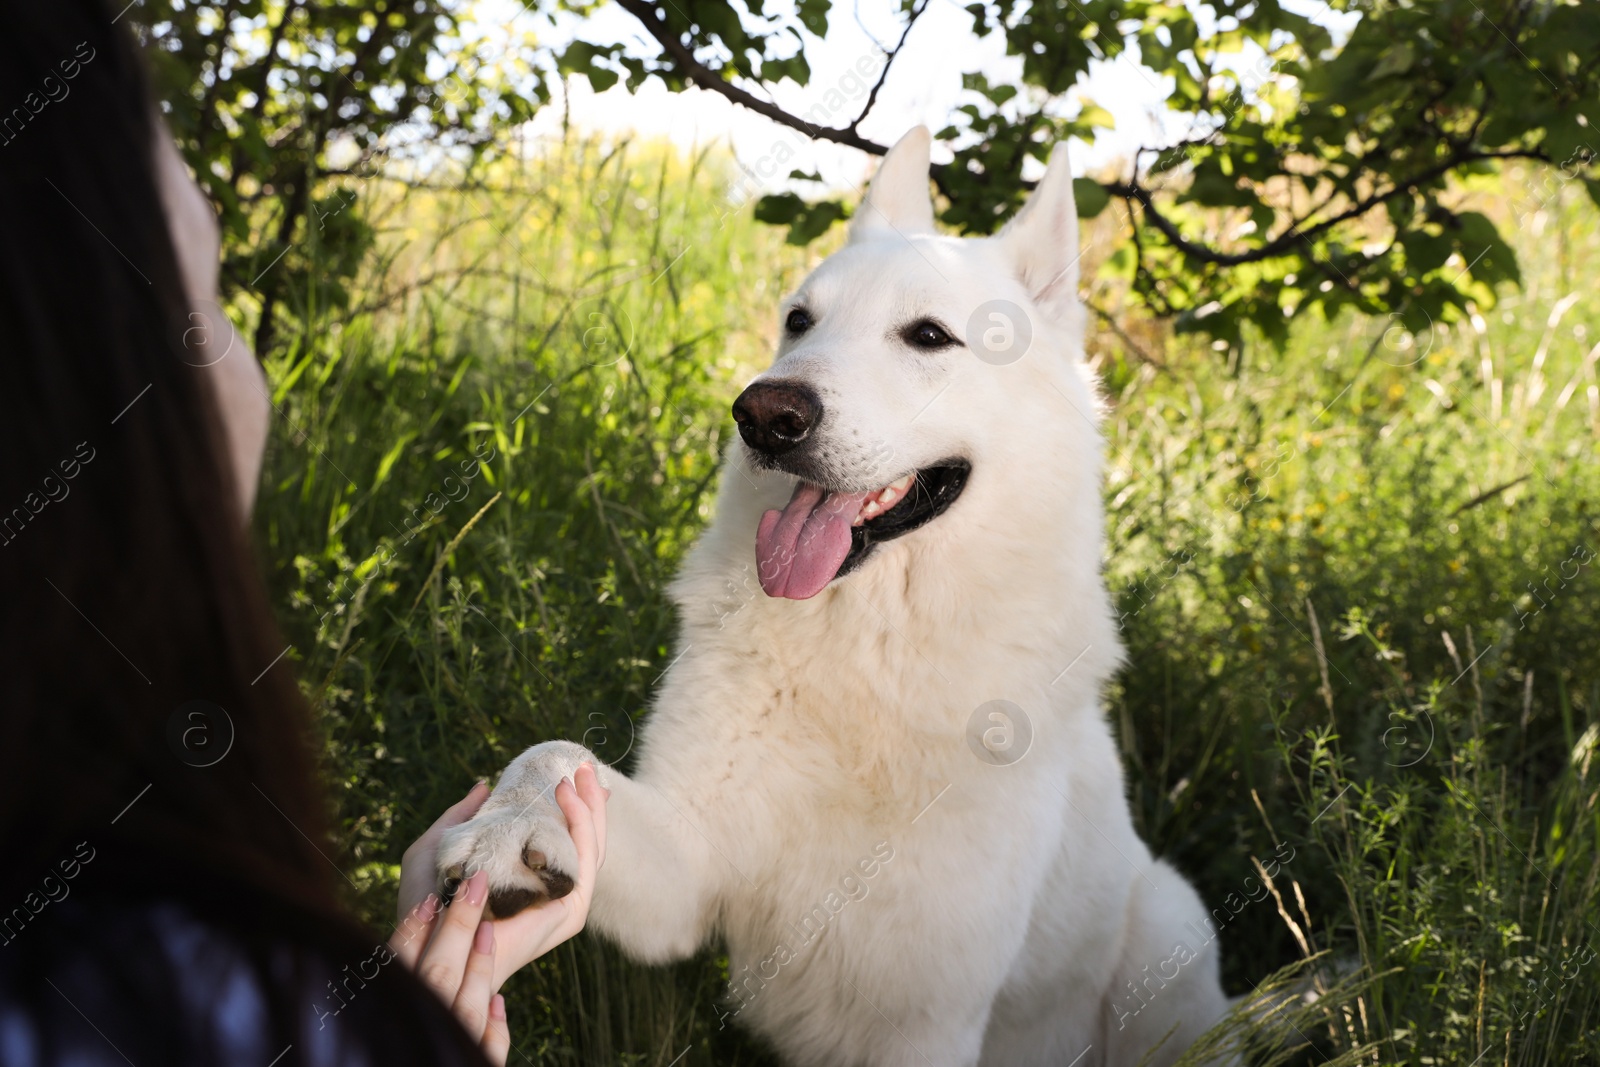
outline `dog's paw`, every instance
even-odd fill
[[[444,831],[437,854],[437,888],[442,899],[449,901],[460,883],[480,870],[487,871],[489,893],[485,915],[499,920],[541,903],[566,896],[576,885],[578,857],[563,814],[553,795],[556,784],[593,756],[580,746],[556,741],[531,748],[508,766],[492,796],[471,820]]]
[[[491,918],[507,918],[537,904],[566,896],[574,888],[577,871],[577,854],[558,806],[551,800],[548,812],[538,810],[542,802],[521,816],[514,808],[481,816],[445,832],[438,853],[438,890],[442,899],[449,900],[461,882],[480,870],[487,871],[489,892],[486,915]]]

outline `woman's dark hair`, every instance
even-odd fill
[[[63,951],[63,939],[92,953],[97,901],[172,906],[227,935],[267,985],[329,970],[270,962],[286,944],[299,944],[337,971],[370,955],[376,942],[342,911],[327,847],[327,802],[317,783],[313,727],[252,556],[207,370],[183,359],[190,311],[157,182],[153,147],[158,125],[139,51],[114,5],[96,0],[0,0],[6,32],[0,43],[0,469],[0,636],[6,662],[0,683],[0,963]],[[465,1035],[400,967],[383,967],[389,1003],[371,1058],[405,1060],[430,1047],[474,1055]],[[133,1022],[158,1028],[162,1011],[183,1011],[167,970],[102,946]],[[70,991],[40,988],[36,1011],[71,1019]],[[327,995],[318,987],[280,1000],[282,1012],[306,1014],[306,997]],[[285,1034],[296,1025],[286,1015],[270,1017]]]
[[[5,447],[0,467],[0,565],[7,576],[2,646],[11,665],[0,676],[5,742],[0,748],[0,837],[21,867],[46,867],[83,837],[132,841],[234,873],[312,910],[333,911],[335,869],[316,851],[327,821],[314,781],[308,710],[286,663],[264,670],[285,649],[255,570],[206,369],[184,361],[189,306],[158,188],[153,153],[155,119],[136,50],[100,2],[7,3],[6,55],[0,67],[0,116],[0,315]],[[223,709],[205,728],[236,733],[228,755],[209,768],[168,741],[168,722],[184,704],[200,699]]]

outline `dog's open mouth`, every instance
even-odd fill
[[[805,600],[819,593],[830,581],[858,567],[876,544],[907,534],[942,514],[963,491],[971,468],[966,460],[954,459],[915,471],[875,491],[855,493],[836,492],[802,480],[785,508],[766,511],[757,531],[758,574],[763,590],[771,596]]]

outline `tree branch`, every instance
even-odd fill
[[[1144,220],[1162,235],[1171,246],[1199,263],[1227,267],[1289,256],[1297,244],[1310,241],[1406,192],[1470,163],[1492,159],[1534,159],[1549,162],[1542,149],[1486,151],[1459,148],[1444,161],[1359,200],[1342,211],[1302,230],[1305,218],[1295,220],[1277,236],[1252,249],[1230,254],[1185,237],[1174,221],[1163,214],[1154,202],[1154,192],[1137,181],[1104,183],[1108,195],[1140,203]],[[657,13],[650,0],[617,0],[620,6],[635,17],[664,50],[682,76],[694,84],[718,94],[781,125],[803,133],[812,139],[832,142],[882,157],[888,147],[861,137],[855,129],[873,103],[846,129],[814,126],[774,104],[754,96],[705,65]],[[929,169],[936,185],[947,194],[947,165],[936,164]],[[909,20],[896,51],[902,44],[920,9]],[[874,98],[882,82],[872,90]]]
[[[1359,200],[1344,210],[1306,229],[1300,229],[1298,220],[1277,237],[1256,248],[1237,253],[1224,253],[1185,238],[1175,224],[1154,207],[1152,191],[1137,183],[1111,183],[1104,186],[1111,195],[1137,200],[1144,209],[1144,218],[1176,248],[1199,262],[1221,266],[1234,266],[1288,255],[1295,244],[1319,236],[1344,222],[1357,218],[1401,193],[1438,178],[1468,163],[1491,159],[1536,159],[1548,162],[1545,153],[1540,149],[1524,150],[1518,149],[1495,152],[1473,151],[1460,152],[1440,163],[1389,187]]]
[[[860,124],[867,116],[875,105],[877,97],[887,78],[893,62],[904,46],[910,31],[920,16],[926,11],[929,0],[922,0],[919,6],[912,8],[899,40],[893,49],[887,51],[884,66],[877,81],[870,91],[866,102],[860,112],[847,128],[852,133],[856,132]]]
[[[814,126],[787,112],[777,105],[759,98],[722,77],[699,61],[690,47],[684,44],[656,13],[652,5],[646,0],[617,0],[619,6],[635,17],[661,46],[687,80],[700,87],[718,93],[731,101],[787,127],[801,132],[814,139],[829,141],[880,156],[887,151],[886,147],[861,137],[854,130]]]
[[[1139,361],[1148,364],[1161,372],[1171,374],[1171,369],[1167,364],[1149,353],[1125,331],[1115,316],[1099,304],[1091,297],[1085,297],[1082,301],[1085,307],[1105,324],[1107,328],[1121,341],[1125,349]]]
[[[1135,284],[1142,280],[1144,284],[1143,292],[1158,314],[1165,316],[1172,314],[1173,309],[1146,265],[1147,261],[1139,225],[1134,219],[1133,202],[1130,198],[1124,198],[1125,209],[1135,252]]]

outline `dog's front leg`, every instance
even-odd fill
[[[606,807],[607,841],[605,863],[597,879],[590,922],[641,962],[663,962],[691,955],[707,937],[712,902],[726,864],[676,803],[654,786],[630,779],[603,764],[585,747],[569,742],[549,742],[531,747],[508,765],[493,793],[473,819],[445,832],[437,855],[441,894],[448,898],[452,883],[481,869],[489,873],[489,914],[502,918],[572,891],[577,872],[577,854],[553,791],[585,761],[594,764],[600,784],[612,792]]]

